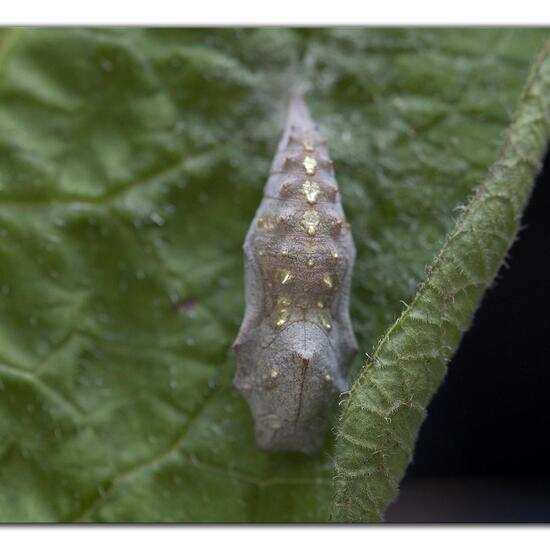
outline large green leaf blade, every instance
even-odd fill
[[[536,30],[467,30],[112,29],[6,29],[0,38],[0,521],[323,521],[329,516],[333,471],[330,433],[325,451],[316,457],[264,455],[255,449],[252,420],[244,401],[230,388],[235,365],[230,349],[243,312],[242,242],[259,201],[277,140],[290,85],[297,76],[312,82],[311,107],[331,145],[344,203],[359,248],[353,295],[353,317],[362,349],[370,349],[413,292],[451,222],[453,208],[467,196],[496,153],[511,110],[544,32]]]

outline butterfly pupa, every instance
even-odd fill
[[[244,245],[245,271],[245,315],[233,348],[237,358],[237,370],[233,385],[247,400],[255,420],[256,441],[259,448],[266,451],[298,451],[313,454],[320,449],[326,428],[328,410],[335,395],[349,390],[348,369],[358,349],[349,314],[350,284],[356,251],[349,226],[345,218],[326,142],[322,139],[301,96],[295,93],[291,99],[283,134],[274,158],[261,202],[246,237]]]

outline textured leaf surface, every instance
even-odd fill
[[[243,314],[242,242],[259,201],[284,114],[289,86],[296,77],[311,83],[310,106],[331,147],[344,204],[358,246],[352,312],[361,349],[369,350],[412,295],[451,224],[455,206],[464,201],[496,156],[528,68],[546,33],[538,30],[314,30],[262,29],[258,30],[22,29],[0,31],[0,521],[324,521],[329,517],[333,472],[330,437],[325,451],[315,458],[292,455],[269,456],[255,450],[251,417],[243,400],[230,388],[235,364],[229,349]]]
[[[411,458],[417,434],[428,404],[444,376],[446,364],[456,350],[462,335],[468,327],[486,288],[493,281],[518,230],[522,213],[548,145],[550,133],[550,40],[535,63],[500,155],[483,184],[477,189],[428,271],[426,278],[411,304],[385,335],[354,384],[338,425],[338,441],[336,450],[337,496],[334,507],[334,518],[343,521],[380,521],[386,507],[396,495],[398,485]]]

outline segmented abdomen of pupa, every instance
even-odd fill
[[[357,350],[349,313],[349,295],[355,248],[348,223],[345,218],[327,146],[313,122],[301,96],[295,94],[291,99],[285,128],[273,162],[262,200],[245,240],[245,314],[234,348],[238,360],[234,385],[248,401],[255,421],[257,446],[264,451],[293,450],[308,453],[317,452],[322,444],[332,399],[348,389],[348,368]]]

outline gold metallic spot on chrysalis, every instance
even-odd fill
[[[315,149],[313,140],[310,136],[306,136],[303,141],[303,144],[305,151],[309,152],[313,152]]]
[[[332,376],[331,378],[330,374],[326,374],[324,378],[324,380],[328,383],[332,381]]]
[[[275,416],[271,417],[270,417],[269,421],[270,427],[274,429],[278,429],[281,428],[282,424],[280,420]]]
[[[306,156],[303,162],[303,165],[308,175],[314,175],[317,167],[317,162],[314,158],[310,156]]]
[[[277,304],[283,306],[287,307],[291,305],[291,300],[289,297],[285,296],[279,296],[277,300]]]
[[[328,316],[322,311],[318,314],[321,324],[325,330],[330,331],[332,327],[331,321],[330,320]]]
[[[281,269],[277,271],[276,275],[276,279],[283,285],[287,284],[289,282],[293,279],[293,273],[286,269]]]
[[[280,327],[281,327],[287,322],[289,317],[289,313],[288,309],[282,308],[277,311],[277,312],[275,320],[275,326],[279,328]]]
[[[272,369],[270,375],[272,379],[278,378],[277,377],[278,375],[278,371],[274,369]]]
[[[308,258],[307,264],[309,267],[313,267],[314,263],[314,260],[310,258],[309,260]]]
[[[282,255],[280,256],[287,257],[289,254],[288,250],[284,249],[282,250],[281,250],[280,254]]]
[[[331,289],[333,288],[334,284],[333,285],[333,280],[330,274],[331,273],[324,273],[323,278],[323,283],[326,288]]]
[[[320,191],[319,185],[315,181],[307,180],[302,184],[302,190],[309,204],[315,204]]]
[[[320,309],[323,309],[325,305],[324,304],[322,301],[318,301],[317,303],[317,307]]]
[[[335,251],[334,250],[331,254],[331,258],[335,261],[337,261],[339,258],[339,254]]]
[[[301,221],[302,225],[306,230],[309,235],[313,236],[315,234],[320,222],[320,217],[317,211],[313,209],[308,209],[303,215]]]
[[[266,214],[260,217],[257,222],[258,228],[267,230],[271,230],[275,228],[276,224],[275,219],[276,221],[275,215],[271,213],[266,213]]]

